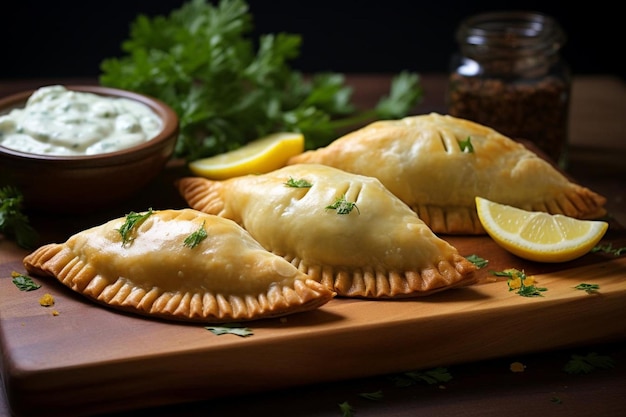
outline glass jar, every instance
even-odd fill
[[[448,89],[447,103],[449,115],[470,120],[492,128],[513,139],[525,139],[535,144],[537,148],[561,167],[565,168],[568,138],[568,122],[571,81],[569,69],[560,54],[566,39],[566,35],[556,20],[540,13],[511,11],[507,12],[490,12],[467,17],[458,27],[456,35],[459,51],[453,58]]]

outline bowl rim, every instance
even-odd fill
[[[76,163],[81,164],[87,162],[91,165],[98,165],[122,164],[129,160],[139,159],[153,152],[154,149],[166,146],[171,138],[178,136],[179,128],[179,119],[177,113],[167,104],[161,100],[145,94],[132,91],[98,85],[62,85],[69,90],[96,94],[104,96],[124,98],[139,102],[147,106],[152,110],[162,119],[163,125],[162,130],[151,139],[143,143],[127,148],[112,152],[89,155],[52,155],[24,152],[0,145],[0,153],[13,159],[34,161],[50,164],[69,164]],[[0,114],[5,114],[7,110],[18,108],[20,104],[25,104],[26,100],[39,88],[35,88],[16,93],[0,98]]]

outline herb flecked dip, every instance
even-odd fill
[[[112,152],[138,145],[151,139],[162,130],[162,119],[145,104],[124,98],[114,98],[85,92],[71,91],[60,85],[41,87],[29,97],[25,107],[0,116],[0,144],[5,147],[29,153],[52,155],[91,155]]]

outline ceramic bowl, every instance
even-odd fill
[[[70,156],[62,156],[22,152],[0,145],[0,187],[8,185],[17,187],[24,197],[24,209],[28,211],[71,213],[110,207],[130,197],[149,184],[164,168],[173,153],[179,130],[179,118],[172,108],[157,99],[133,92],[98,86],[80,85],[82,86],[64,86],[70,90],[93,93],[109,97],[119,97],[137,101],[146,105],[154,111],[162,120],[162,129],[155,137],[141,144],[125,149],[113,152],[90,155]],[[0,115],[8,113],[11,109],[24,107],[28,99],[36,90],[31,90],[14,94],[0,99]]]

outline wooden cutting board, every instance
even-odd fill
[[[201,325],[164,322],[110,310],[93,303],[52,280],[36,279],[43,287],[31,292],[20,292],[11,281],[11,271],[24,272],[21,261],[27,252],[0,238],[0,367],[9,405],[17,416],[59,416],[68,417],[127,410],[284,388],[292,386],[430,368],[492,358],[626,338],[626,257],[602,253],[588,254],[576,261],[555,265],[526,262],[503,251],[487,237],[446,237],[464,256],[475,254],[489,260],[488,266],[479,271],[480,284],[454,289],[416,299],[396,301],[336,299],[316,311],[249,323],[253,336],[215,335]],[[74,232],[113,217],[113,211],[76,218],[35,218],[37,228],[43,229],[47,240],[61,242]],[[548,289],[541,298],[525,298],[508,290],[506,280],[489,273],[513,267],[535,276],[538,285]],[[179,205],[159,182],[145,196],[155,209]],[[612,243],[614,247],[626,246],[626,231],[613,224],[601,244]],[[140,199],[114,212],[116,217],[149,207]],[[599,294],[589,294],[572,288],[582,282],[600,284]],[[39,298],[47,292],[57,301],[53,308],[40,307]],[[156,190],[167,197],[167,201],[154,198]]]

